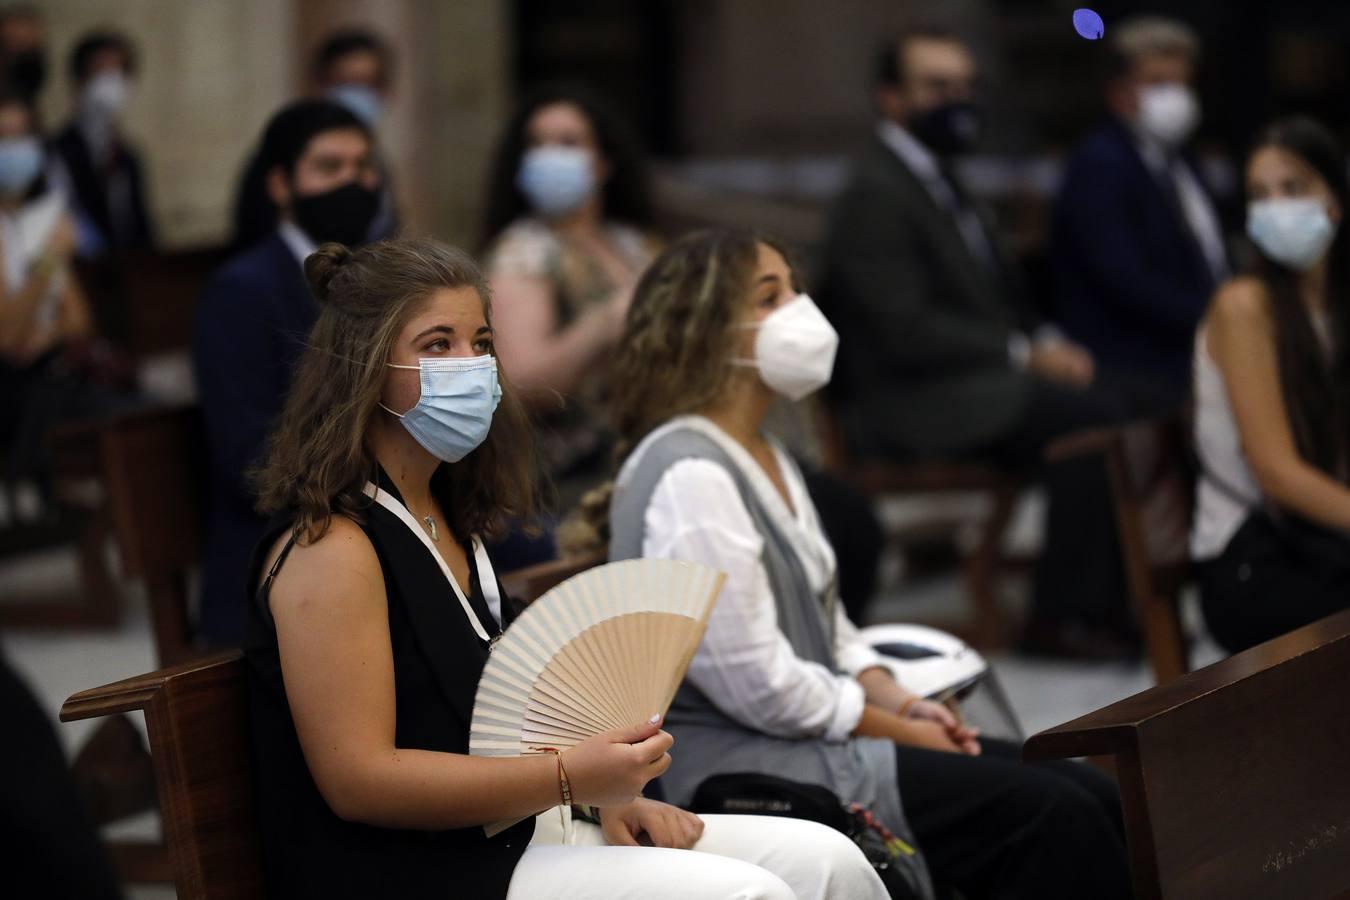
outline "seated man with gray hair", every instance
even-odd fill
[[[1201,46],[1191,27],[1159,16],[1129,20],[1109,34],[1110,68],[1103,88],[1109,120],[1082,142],[1072,156],[1054,209],[1052,242],[1056,319],[1069,336],[1088,348],[1103,366],[1159,382],[1179,403],[1188,393],[1194,332],[1216,285],[1230,273],[1223,229],[1197,169],[1183,149],[1201,119],[1193,84]]]

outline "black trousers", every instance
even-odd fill
[[[1322,554],[1332,559],[1343,544],[1344,565],[1312,564],[1305,558],[1299,558],[1293,549],[1270,537],[1268,525],[1259,518],[1250,518],[1232,538],[1221,557],[1195,565],[1206,626],[1218,644],[1231,653],[1237,653],[1341,611],[1350,608],[1350,543],[1325,531],[1319,539],[1323,544]]]
[[[801,464],[807,490],[818,513],[822,527],[836,554],[840,599],[850,620],[861,625],[867,607],[876,592],[879,560],[885,541],[882,527],[869,498],[849,483],[835,476]]]
[[[969,900],[1029,898],[1040,900],[1110,900],[1132,896],[1118,791],[1112,779],[1088,765],[1068,761],[1039,764],[1020,763],[1020,746],[1007,742],[984,739],[979,757],[897,746],[897,763],[901,796],[909,821],[937,884],[958,890]]]

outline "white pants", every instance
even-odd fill
[[[887,900],[887,891],[859,849],[845,835],[817,823],[779,817],[704,815],[705,831],[693,850],[607,846],[599,826],[579,821],[571,825],[571,844],[563,844],[563,830],[556,809],[537,818],[536,834],[514,871],[506,900],[722,900]]]

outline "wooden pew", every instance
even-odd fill
[[[1069,435],[1052,443],[1045,453],[1048,462],[1055,463],[1090,456],[1100,457],[1107,471],[1127,592],[1137,617],[1157,684],[1168,682],[1189,671],[1189,658],[1180,610],[1181,593],[1191,577],[1187,540],[1193,515],[1193,488],[1183,468],[1186,451],[1183,443],[1186,426],[1181,417],[1168,417],[1116,428],[1097,429]],[[1151,524],[1145,508],[1161,492],[1168,492],[1181,521],[1172,522],[1180,542],[1162,549],[1148,534]],[[1136,448],[1144,440],[1152,470],[1141,479],[1132,471],[1130,447],[1133,438]]]
[[[1303,900],[1350,896],[1350,690],[1350,614],[1349,610],[1030,738],[1023,748],[1028,761],[1113,754],[1120,783],[1136,894],[1139,900],[1166,898],[1245,900],[1296,898]]]
[[[199,654],[192,641],[188,619],[190,574],[199,561],[202,543],[203,491],[206,455],[199,410],[188,405],[143,410],[104,421],[97,426],[102,475],[105,480],[124,577],[143,580],[149,600],[157,654],[162,667],[179,663]]]
[[[1018,500],[1029,485],[1026,479],[1015,473],[980,463],[929,461],[901,463],[856,459],[850,454],[841,422],[828,410],[822,407],[820,428],[826,469],[875,500],[890,496],[924,494],[982,494],[988,499],[989,511],[979,522],[976,546],[963,562],[963,576],[976,613],[974,623],[933,623],[979,649],[992,650],[1008,646],[1015,627],[1005,615],[999,600],[999,577],[1006,569],[1017,568],[1022,561],[1008,559],[1002,547]],[[901,536],[888,533],[888,540],[897,541]]]
[[[226,653],[75,694],[64,703],[59,716],[63,722],[138,711],[144,711],[162,814],[164,838],[172,860],[172,876],[179,900],[249,900],[264,896],[261,852],[256,829],[244,665],[238,650]],[[163,869],[156,845],[140,845],[148,864]]]

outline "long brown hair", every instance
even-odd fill
[[[1350,460],[1350,223],[1342,219],[1327,255],[1326,307],[1329,315],[1332,349],[1330,359],[1322,348],[1300,290],[1300,273],[1261,254],[1257,273],[1269,292],[1275,335],[1280,384],[1297,449],[1306,461],[1332,476],[1343,479]],[[1345,154],[1329,131],[1308,117],[1290,117],[1271,124],[1257,140],[1248,158],[1264,147],[1282,148],[1304,162],[1326,181],[1344,216],[1350,213],[1350,188],[1347,184]]]
[[[385,381],[391,350],[400,330],[431,293],[442,288],[472,287],[482,300],[485,319],[491,324],[490,290],[478,266],[462,251],[430,239],[395,239],[353,250],[328,242],[305,260],[305,275],[321,310],[269,444],[266,462],[252,474],[261,513],[295,512],[295,531],[307,542],[323,536],[335,513],[360,520],[370,501],[362,492],[366,480],[373,480],[377,462],[365,439]],[[537,508],[536,465],[528,420],[505,373],[499,370],[502,396],[486,441],[458,463],[438,466],[431,485],[456,537],[499,535],[506,517],[530,518]]]

